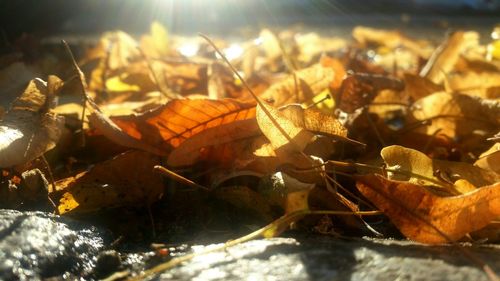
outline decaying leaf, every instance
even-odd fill
[[[360,192],[386,214],[406,237],[419,242],[431,244],[439,244],[457,241],[470,232],[478,230],[486,226],[500,215],[500,183],[493,184],[459,196],[443,197],[434,194],[424,187],[406,182],[388,180],[379,175],[372,174],[357,178],[357,187]]]
[[[40,79],[32,79],[22,94],[12,104],[10,108],[0,123],[0,167],[9,167],[26,163],[35,159],[42,155],[47,151],[55,147],[58,140],[61,135],[64,124],[64,118],[56,114],[51,110],[54,106],[54,96],[62,84],[59,79],[55,77],[49,77],[49,84]]]
[[[161,162],[158,157],[146,152],[136,151],[130,151],[119,155],[113,159],[97,164],[87,172],[83,172],[72,177],[57,181],[56,184],[57,190],[63,192],[62,196],[57,207],[60,214],[73,213],[83,213],[97,211],[100,209],[129,205],[131,206],[149,204],[159,199],[163,193],[163,183],[160,175],[152,171],[153,167]]]

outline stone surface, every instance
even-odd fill
[[[429,280],[433,281],[444,280],[488,280],[486,274],[463,255],[462,251],[453,246],[430,247],[406,241],[399,241],[376,239],[364,239],[342,240],[336,238],[320,236],[310,236],[293,238],[280,238],[256,240],[232,247],[225,251],[198,256],[194,260],[160,275],[159,280],[327,280],[331,281],[340,280]],[[500,272],[500,247],[486,247],[468,246],[467,250],[490,265],[496,272]],[[215,245],[194,246],[193,250],[200,251],[206,247],[214,247]]]
[[[85,226],[80,223],[42,212],[20,212],[12,210],[0,210],[0,280],[38,280],[48,278],[57,277],[53,280],[75,280],[77,276],[87,279],[91,278],[92,271],[98,252],[103,246],[102,232],[93,227]]]

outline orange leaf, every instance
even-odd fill
[[[423,243],[436,244],[457,241],[468,233],[483,228],[500,215],[500,182],[492,185],[486,186],[460,196],[442,197],[436,195],[424,187],[406,182],[388,180],[379,175],[371,174],[357,178],[357,187],[361,193],[383,211],[407,238]]]
[[[167,152],[177,147],[187,139],[208,129],[231,123],[236,121],[250,119],[255,117],[255,103],[243,103],[232,99],[214,100],[189,100],[173,100],[158,108],[139,115],[133,115],[111,118],[126,134],[147,144]]]

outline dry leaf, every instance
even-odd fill
[[[57,207],[60,214],[73,213],[81,213],[97,211],[104,208],[109,208],[127,205],[133,206],[137,205],[150,204],[159,199],[163,192],[163,183],[160,175],[152,171],[153,167],[160,163],[160,158],[146,152],[136,151],[129,151],[119,155],[112,159],[95,165],[91,170],[84,172],[72,177],[57,181],[56,184],[57,190],[64,192]]]
[[[451,91],[462,93],[473,96],[477,96],[482,98],[491,99],[496,99],[500,98],[500,72],[484,72],[480,73],[470,72],[450,75],[447,80],[447,85]]]
[[[155,58],[159,58],[168,55],[170,49],[169,42],[169,38],[167,29],[160,23],[155,21],[150,24],[150,33],[143,36],[140,41],[140,45],[142,50],[147,56]]]
[[[26,163],[35,159],[42,155],[47,151],[54,148],[62,132],[64,125],[64,118],[53,112],[55,94],[63,83],[56,77],[52,75],[49,79],[49,84],[38,78],[30,81],[23,93],[12,103],[10,108],[0,123],[0,134],[1,138],[0,151],[0,167],[9,167]]]
[[[474,163],[474,165],[484,169],[490,170],[500,174],[500,143],[497,142],[489,149],[485,152],[480,155],[478,160]]]
[[[488,132],[498,129],[500,121],[500,103],[497,101],[490,101],[482,100],[466,95],[438,92],[416,101],[408,121],[409,124],[426,120],[430,121],[430,125],[422,125],[416,131],[431,135],[440,129],[440,134],[446,135],[452,138],[459,137],[465,137],[479,131]]]
[[[381,155],[387,166],[390,169],[399,171],[399,173],[388,172],[389,179],[403,181],[408,181],[411,183],[421,185],[435,185],[448,186],[456,181],[460,179],[464,179],[477,187],[490,185],[500,181],[500,175],[490,171],[476,167],[468,163],[447,161],[432,159],[428,157],[422,152],[396,145],[384,147],[381,151]]]
[[[239,141],[246,141],[250,138],[258,137],[262,134],[256,121],[253,117],[252,119],[238,120],[215,127],[209,128],[195,135],[190,137],[184,141],[169,154],[167,162],[169,166],[175,167],[192,165],[203,158],[211,162],[216,162],[220,164],[234,161],[234,157],[243,158],[244,152],[247,145]],[[220,147],[214,151],[208,151],[208,147],[216,147],[227,144],[227,147]],[[211,157],[207,157],[208,153]],[[226,150],[225,152],[220,150]]]
[[[445,78],[445,75],[451,71],[457,62],[461,53],[465,51],[469,47],[477,45],[479,36],[478,33],[470,31],[468,32],[460,31],[456,31],[444,42],[436,49],[425,66],[420,72],[420,76],[425,77],[437,84],[441,84]]]
[[[392,89],[396,91],[402,91],[405,85],[398,79],[382,75],[362,73],[356,73],[346,77],[343,81],[338,94],[336,97],[336,104],[338,108],[347,113],[352,113],[357,109],[369,104],[375,97],[378,92],[383,89]]]
[[[283,81],[274,84],[265,91],[261,96],[262,99],[272,101],[273,106],[278,107],[292,103],[301,103],[312,100],[313,97],[317,94],[328,88],[328,87],[335,77],[336,74],[332,67],[324,67],[320,65],[315,65],[296,72]]]
[[[207,129],[219,126],[241,120],[251,119],[255,117],[255,103],[245,103],[230,99],[216,100],[187,100],[173,100],[162,106],[142,114],[117,117],[112,117],[111,120],[128,135],[141,142],[162,151],[166,153],[177,147],[187,139]]]
[[[426,78],[415,74],[405,73],[404,76],[405,87],[405,91],[408,96],[413,98],[413,100],[417,100],[424,97],[437,92],[444,91],[444,87],[440,85],[434,83],[430,80]]]
[[[379,175],[371,175],[357,177],[357,187],[360,192],[386,214],[401,232],[408,238],[421,243],[434,244],[453,242],[458,240],[470,232],[478,230],[486,226],[500,215],[500,183],[489,185],[463,195],[448,197],[441,197],[434,194],[424,187],[406,182],[388,180]]]
[[[347,130],[333,115],[325,114],[313,108],[308,108],[304,109],[301,105],[295,104],[280,107],[279,111],[283,116],[291,121],[294,125],[314,132],[326,134],[330,136],[335,136],[343,138],[347,138]]]
[[[256,116],[258,125],[262,132],[269,140],[275,152],[279,155],[278,150],[280,153],[301,152],[309,142],[313,140],[314,136],[313,134],[305,129],[294,124],[294,122],[287,118],[277,109],[265,103],[262,104],[269,113],[269,117],[259,104],[257,107]],[[280,127],[284,130],[282,131],[278,128]]]

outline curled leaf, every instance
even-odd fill
[[[447,197],[441,197],[433,193],[424,187],[406,182],[388,180],[379,175],[372,174],[357,178],[357,187],[360,192],[386,214],[401,232],[408,238],[422,243],[435,244],[453,242],[458,240],[470,232],[478,230],[486,226],[500,215],[500,182],[492,185],[486,186],[463,195]]]
[[[14,100],[10,108],[0,123],[0,167],[9,167],[26,163],[35,159],[42,155],[47,151],[54,148],[62,132],[64,124],[64,118],[51,111],[54,105],[54,96],[62,84],[59,79],[55,77],[51,77],[48,84],[39,78],[31,80],[21,96]]]

